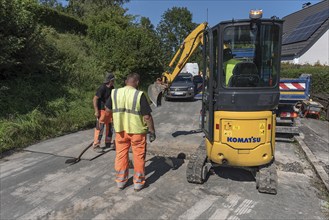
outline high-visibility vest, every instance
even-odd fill
[[[113,123],[114,128],[115,132],[119,132],[124,131],[129,134],[143,134],[147,133],[148,128],[146,123],[143,118],[140,111],[141,108],[140,104],[140,100],[143,92],[136,89],[130,86],[126,86],[118,89],[113,89],[111,95],[112,101]]]
[[[233,74],[233,70],[236,64],[242,61],[235,59],[231,59],[226,62],[224,62],[224,68],[226,76],[226,80],[225,81],[227,86],[228,84],[230,79]]]

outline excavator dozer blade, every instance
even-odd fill
[[[157,107],[161,105],[161,102],[163,90],[161,86],[161,84],[159,84],[155,82],[156,83],[154,83],[150,85],[149,84],[148,91],[148,95],[153,104]]]

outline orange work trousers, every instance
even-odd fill
[[[112,126],[112,114],[104,110],[100,110],[99,113],[100,116],[98,120],[99,126],[96,126],[94,133],[94,145],[98,145],[101,144],[101,140],[104,132],[104,126],[105,128],[105,144],[107,143],[111,143],[112,139],[112,135],[113,131]]]
[[[116,169],[116,182],[120,183],[124,183],[128,181],[129,167],[129,156],[128,154],[130,146],[132,147],[134,166],[134,176],[133,178],[134,186],[138,188],[145,184],[145,166],[146,144],[146,134],[128,134],[124,131],[120,132],[117,132],[115,140],[116,146],[115,171]]]

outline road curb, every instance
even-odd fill
[[[300,136],[295,136],[295,138],[298,142],[305,154],[306,154],[307,158],[315,170],[317,174],[325,186],[328,192],[329,192],[329,177],[325,170],[324,169],[319,163],[319,161],[308,147]]]

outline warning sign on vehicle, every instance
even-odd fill
[[[265,135],[265,123],[260,123],[259,126],[259,131],[260,135]]]

